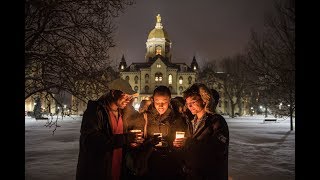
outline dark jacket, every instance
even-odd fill
[[[111,179],[111,174],[112,154],[114,149],[122,147],[123,149],[123,158],[126,151],[127,137],[126,139],[127,122],[125,122],[125,118],[123,118],[124,130],[123,129],[124,134],[113,134],[112,131],[109,114],[105,109],[107,102],[103,100],[92,101],[90,100],[84,113],[83,116],[80,133],[78,164],[77,165],[76,180],[104,180]]]
[[[187,132],[187,125],[184,118],[177,113],[173,112],[170,107],[164,114],[160,115],[154,107],[153,105],[150,105],[147,112],[147,118],[148,122],[147,127],[147,136],[143,147],[144,149],[140,151],[136,151],[134,156],[141,157],[145,160],[140,159],[135,161],[139,162],[144,161],[147,163],[147,171],[144,175],[144,179],[158,179],[169,178],[171,179],[179,176],[178,172],[180,164],[179,163],[179,159],[177,159],[172,147],[172,143],[175,137],[175,131],[182,131]],[[153,133],[162,133],[163,138],[165,142],[161,142],[164,144],[167,143],[165,147],[156,147],[147,145],[153,137]],[[135,121],[141,123],[136,123],[137,129],[143,129],[143,127],[145,122],[143,114],[139,114],[138,121]],[[150,152],[147,148],[152,149]]]
[[[185,153],[184,159],[185,163],[184,167],[183,167],[188,179],[203,179],[224,180],[228,180],[228,159],[229,137],[229,133],[228,126],[225,120],[221,115],[215,114],[206,113],[202,118],[201,123],[195,133],[192,132],[192,126],[191,122],[188,122],[189,132],[190,130],[191,137],[187,139],[186,144],[184,149]]]

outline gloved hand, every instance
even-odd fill
[[[157,135],[154,135],[151,141],[152,145],[155,145],[159,143],[160,141],[161,143],[161,137],[158,133]]]
[[[134,133],[127,133],[127,142],[128,144],[133,143],[134,143],[136,138],[136,134]]]

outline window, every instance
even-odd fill
[[[138,85],[138,78],[139,80],[138,76],[135,76],[134,80],[136,85],[137,83]]]
[[[145,86],[145,93],[148,93],[149,91],[149,86]]]
[[[172,88],[173,90],[172,86],[169,86],[169,89],[172,93]]]
[[[138,86],[135,86],[134,89],[137,93],[138,91]]]
[[[195,65],[193,69],[196,70],[197,69]]]
[[[169,74],[168,79],[168,84],[172,84],[172,76],[173,75]]]
[[[158,81],[162,81],[162,73],[158,72],[155,74],[155,81],[157,82]]]
[[[157,46],[156,49],[156,53],[154,54],[159,55],[157,54],[161,55],[161,54],[162,47],[161,46]]]
[[[191,84],[192,84],[192,77],[190,75],[188,78],[188,83]]]
[[[147,73],[145,76],[145,83],[148,83],[149,81],[149,75]]]
[[[123,70],[124,69],[124,65],[121,65],[121,69]]]
[[[183,79],[181,75],[179,78],[179,84],[182,84],[183,83]]]
[[[156,66],[157,68],[161,68],[161,64],[157,64]]]
[[[183,87],[181,85],[179,88],[180,93],[181,95],[183,91]]]
[[[130,79],[128,75],[127,77],[126,75],[125,80],[129,81]]]

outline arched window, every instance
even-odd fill
[[[148,83],[149,81],[149,75],[147,74],[145,74],[145,83]]]
[[[188,83],[191,84],[192,82],[192,77],[190,75],[188,78]]]
[[[144,90],[145,88],[145,93],[148,93],[149,91],[149,86],[145,86]]]
[[[183,91],[183,87],[181,85],[179,88],[180,93],[181,95]]]
[[[155,74],[155,80],[156,82],[159,81],[161,82],[163,77],[161,76],[163,76],[162,73],[158,72],[156,73]]]
[[[137,93],[138,91],[138,86],[135,86],[134,89]]]
[[[139,80],[138,76],[135,76],[134,80],[136,85],[137,83],[138,85],[138,78]]]
[[[179,84],[182,84],[183,83],[183,79],[181,75],[179,78]]]
[[[160,46],[156,46],[156,53],[154,54],[159,55],[157,54],[161,55],[161,53],[162,47]]]
[[[126,75],[125,80],[129,81],[130,79],[128,75],[127,77]]]
[[[168,84],[172,84],[172,76],[173,75],[169,74],[168,79]]]

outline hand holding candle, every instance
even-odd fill
[[[130,130],[130,133],[134,133],[135,134],[135,138],[134,142],[130,143],[131,147],[136,147],[143,143],[144,139],[143,136],[143,132],[141,130],[135,129],[134,130]]]
[[[185,132],[181,131],[176,131],[176,137],[174,141],[173,142],[173,146],[179,148],[183,146],[184,146],[185,140]]]

